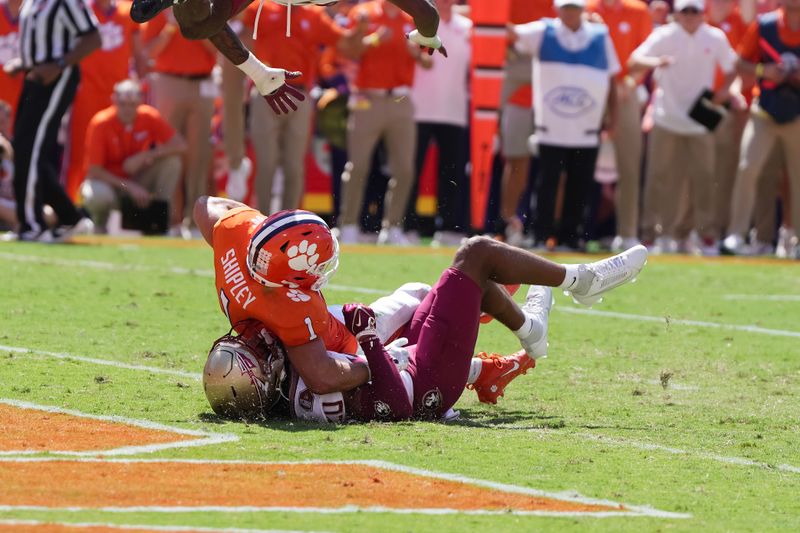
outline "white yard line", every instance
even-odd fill
[[[92,528],[101,528],[125,530],[145,530],[165,532],[229,533],[322,533],[317,532],[298,530],[271,530],[236,528],[213,528],[198,526],[165,525],[100,523],[101,522],[73,522],[7,519],[0,519],[0,526],[56,526],[67,528],[83,529]]]
[[[800,302],[800,295],[780,294],[764,294],[760,295],[752,294],[727,294],[722,296],[724,300],[740,300],[763,301]]]
[[[67,414],[72,416],[121,424],[197,437],[197,439],[155,444],[143,445],[125,446],[104,450],[77,451],[65,450],[54,451],[10,450],[0,452],[0,456],[7,456],[41,454],[48,454],[80,457],[130,455],[145,453],[152,453],[170,449],[203,446],[238,441],[239,437],[232,434],[212,433],[169,426],[149,421],[118,416],[94,415],[75,410],[10,399],[0,399],[0,403],[24,409],[29,409],[53,413]]]
[[[581,438],[606,444],[631,447],[644,450],[659,451],[677,455],[685,455],[690,457],[711,460],[723,463],[744,466],[754,467],[791,473],[800,473],[800,467],[787,464],[770,464],[739,457],[726,456],[699,451],[693,451],[627,439],[588,434],[578,434]]]
[[[630,511],[564,512],[555,511],[505,510],[463,510],[447,508],[394,508],[378,506],[364,507],[356,505],[330,508],[322,507],[250,506],[199,506],[195,507],[175,506],[90,507],[0,506],[0,512],[25,511],[83,512],[136,513],[206,513],[213,512],[234,514],[264,512],[330,514],[359,514],[363,513],[388,514],[453,515],[517,516],[570,517],[592,517],[596,518],[619,517],[634,517],[643,516],[665,518],[691,518],[691,515],[672,513],[667,515],[662,512],[646,514]]]
[[[527,514],[548,516],[646,516],[668,518],[690,518],[688,514],[663,511],[646,506],[635,506],[609,500],[585,497],[573,492],[551,492],[525,487],[418,468],[377,460],[324,461],[320,460],[294,461],[261,461],[182,459],[120,458],[104,459],[93,457],[62,459],[47,457],[26,457],[16,458],[0,457],[0,463],[7,462],[56,462],[65,461],[89,463],[121,463],[125,464],[142,463],[167,464],[171,463],[192,464],[270,466],[323,465],[366,466],[487,488],[499,491],[587,505],[598,505],[614,507],[624,507],[625,511],[609,511],[564,513],[552,511],[514,511],[513,514]],[[0,506],[0,510],[51,510],[82,511],[91,509],[112,512],[249,512],[264,511],[330,513],[351,513],[360,512],[414,514],[509,514],[508,511],[473,510],[469,511],[445,508],[401,509],[382,507],[369,507],[349,506],[330,508],[305,507],[215,506],[152,506],[91,508],[85,507],[68,507],[54,508],[43,506]]]
[[[662,317],[663,316],[654,316],[588,309],[565,306],[557,306],[554,308],[564,313],[620,319],[631,321],[650,322],[673,325],[677,325],[741,331],[776,336],[785,337],[800,338],[800,331],[782,330],[765,328],[753,325],[743,325]]]
[[[158,272],[177,275],[193,275],[201,277],[214,278],[214,271],[209,269],[189,269],[181,267],[160,267],[148,265],[127,265],[111,262],[80,260],[75,260],[0,252],[0,259],[28,263],[58,266],[80,267],[117,272],[125,271],[142,272]],[[382,295],[389,294],[384,290],[333,284],[329,284],[327,288],[332,290],[365,294]]]
[[[122,369],[141,371],[157,374],[169,375],[197,380],[201,380],[202,374],[185,371],[125,363],[119,361],[79,356],[63,352],[53,352],[29,348],[3,345],[0,345],[0,351],[4,351],[23,354],[32,354],[67,360],[71,360],[105,366],[109,366]]]

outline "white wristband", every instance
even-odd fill
[[[408,39],[418,45],[434,49],[438,49],[442,46],[442,42],[438,35],[431,37],[422,36],[416,28],[408,34]]]
[[[265,65],[260,61],[250,52],[245,62],[236,66],[252,79],[256,87],[261,95],[269,95],[285,84],[285,70],[272,68]]]

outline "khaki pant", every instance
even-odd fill
[[[256,172],[255,185],[259,209],[266,213],[271,211],[272,192],[274,177],[278,167],[282,169],[284,177],[283,191],[280,209],[295,209],[300,206],[305,184],[305,158],[311,133],[313,102],[305,92],[305,100],[297,102],[298,110],[286,114],[276,115],[261,95],[254,90],[251,99],[251,108],[250,133],[256,156]]]
[[[175,155],[162,158],[157,161],[148,168],[135,175],[131,179],[151,192],[155,199],[172,202],[177,184],[181,175],[182,163],[180,156]],[[99,228],[105,228],[110,210],[119,208],[119,196],[121,192],[102,180],[86,178],[81,187],[81,194],[83,198],[83,205]]]
[[[759,185],[756,192],[754,219],[753,223],[759,240],[765,242],[772,242],[776,236],[777,208],[776,203],[779,193],[780,183],[785,171],[783,147],[777,142],[762,170],[758,179]]]
[[[612,139],[614,147],[618,179],[616,190],[617,235],[628,238],[636,238],[639,218],[640,186],[643,145],[641,123],[642,119],[641,106],[635,88],[629,88],[623,83],[617,82],[617,119],[613,133]]]
[[[222,71],[222,82],[221,87],[222,91],[223,135],[224,148],[230,168],[238,168],[245,154],[245,114],[244,110],[245,92],[245,75],[239,68],[229,61],[222,61],[221,65]]]
[[[648,141],[648,157],[644,196],[643,231],[645,239],[651,239],[660,228],[662,235],[673,237],[684,237],[683,232],[679,227],[682,197],[687,198],[692,213],[693,227],[701,237],[715,239],[719,237],[719,230],[716,226],[713,208],[713,186],[715,163],[714,138],[712,134],[686,135],[674,133],[659,126],[654,126]]]
[[[732,193],[737,171],[742,135],[749,114],[745,111],[730,111],[714,132],[716,156],[715,175],[715,185],[713,193],[714,207],[714,213],[717,227],[723,229],[728,226],[730,218],[730,209]]]
[[[758,191],[769,182],[759,178],[776,145],[782,147],[789,179],[790,189],[791,218],[796,225],[800,218],[800,118],[787,124],[779,125],[754,106],[744,132],[737,174],[731,201],[731,219],[728,228],[728,234],[746,235],[750,227],[755,199]]]
[[[214,87],[212,79],[196,80],[156,73],[152,77],[152,90],[154,105],[162,115],[186,139],[187,147],[184,157],[184,174],[185,194],[183,208],[184,222],[190,222],[195,201],[202,195],[207,193],[211,155],[210,137],[214,98]]]
[[[378,142],[383,139],[388,156],[388,163],[392,178],[386,195],[383,227],[401,226],[414,180],[416,129],[413,104],[410,97],[399,97],[388,95],[354,95],[348,122],[348,153],[349,159],[343,179],[343,201],[340,225],[354,225],[358,224],[374,150]]]

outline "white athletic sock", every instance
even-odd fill
[[[579,279],[579,265],[575,265],[565,264],[564,266],[566,270],[565,280],[558,287],[562,289],[568,290],[577,286]]]
[[[522,345],[526,350],[540,340],[541,340],[543,332],[542,329],[542,325],[531,317],[526,315],[525,317],[525,321],[521,327],[513,332],[520,340]]]
[[[480,374],[482,367],[483,359],[476,358],[472,358],[469,372],[468,377],[467,384],[474,384],[477,380]]]

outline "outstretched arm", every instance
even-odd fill
[[[437,33],[439,22],[439,16],[438,11],[434,5],[428,0],[389,0],[394,4],[412,17],[419,33],[426,37],[434,37]]]
[[[213,229],[217,221],[225,215],[229,210],[241,207],[247,207],[245,204],[225,198],[205,196],[201,196],[195,203],[193,214],[194,221],[207,243],[213,246],[212,239]]]
[[[288,72],[283,69],[268,67],[259,61],[242,42],[240,38],[227,22],[233,16],[231,0],[219,0],[215,2],[184,2],[174,6],[173,11],[183,36],[190,39],[208,39],[221,54],[251,78],[259,91],[276,114],[284,113],[297,109],[294,100],[301,101],[305,98],[303,94],[285,83],[286,79],[298,77],[300,73]]]

